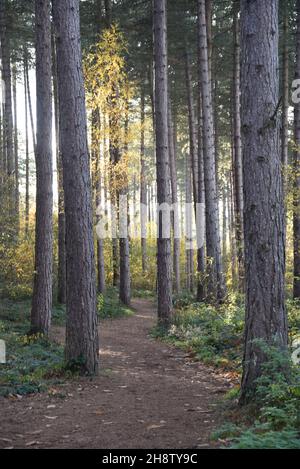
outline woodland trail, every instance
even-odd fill
[[[26,396],[21,399],[0,398],[1,427],[0,432],[0,447],[28,448],[145,448],[208,448],[214,446],[210,441],[211,431],[218,426],[217,403],[223,393],[227,391],[229,384],[227,380],[199,362],[195,362],[184,352],[150,337],[149,332],[156,322],[155,310],[150,301],[137,299],[132,302],[137,314],[133,316],[120,319],[102,321],[101,327],[101,373],[96,379],[77,378],[51,388],[47,393]],[[64,334],[63,328],[54,327],[53,332],[55,339],[62,341]]]

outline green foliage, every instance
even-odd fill
[[[138,298],[149,299],[153,300],[155,298],[155,294],[154,291],[146,289],[137,289],[135,288],[131,291],[133,299],[134,298]]]
[[[20,239],[9,245],[0,242],[0,281],[2,295],[12,299],[22,299],[29,298],[32,293],[32,287],[34,268],[34,246],[32,237]]]
[[[66,312],[65,305],[59,304],[55,304],[57,305],[53,305],[52,312],[52,324],[60,326],[64,326],[65,325],[66,317]]]
[[[29,323],[28,304],[23,302],[16,305],[7,303],[1,312],[0,319],[0,338],[6,341],[7,363],[0,365],[0,395],[5,396],[12,394],[16,394],[21,395],[44,390],[48,386],[50,376],[56,379],[63,369],[63,347],[57,344],[40,335],[30,336],[25,335],[29,328]]]
[[[132,283],[136,292],[142,291],[155,292],[156,284],[156,251],[157,247],[155,238],[148,238],[146,243],[147,257],[147,268],[145,273],[142,272],[142,261],[141,263],[142,256],[141,247],[141,243],[139,239],[131,239],[131,257],[130,262]]]
[[[97,304],[98,314],[100,319],[113,319],[125,316],[129,316],[133,314],[132,309],[122,304],[119,299],[118,294],[118,290],[115,288],[109,288],[105,293],[105,295],[101,294],[98,294],[98,299]]]
[[[274,345],[268,345],[261,341],[256,341],[266,355],[266,361],[263,367],[262,374],[258,380],[254,398],[249,406],[243,410],[244,416],[239,409],[238,426],[233,422],[228,422],[213,434],[214,438],[234,448],[300,448],[299,434],[300,430],[300,368],[291,363],[291,353],[280,350]],[[190,302],[189,294],[174,300],[178,308],[175,312],[174,321],[168,333],[156,328],[152,332],[153,337],[161,338],[195,354],[195,357],[208,364],[232,370],[241,373],[244,318],[244,305],[238,295],[232,295],[223,305],[215,306]],[[299,335],[300,315],[299,303],[289,299],[287,303],[289,318],[290,336],[292,340]],[[232,407],[231,401],[237,402],[239,388],[233,388],[227,398],[226,406]]]
[[[239,370],[241,360],[244,311],[242,306],[235,297],[219,307],[216,307],[202,303],[196,303],[182,307],[175,312],[174,321],[165,339],[181,347],[194,352],[197,358],[206,363],[211,365],[220,366],[233,370]],[[189,293],[181,300],[175,300],[175,304],[180,305],[185,304],[189,302]]]
[[[289,430],[284,430],[279,432],[271,431],[264,433],[257,432],[257,433],[252,430],[246,430],[240,437],[237,443],[233,444],[230,448],[237,449],[300,449],[300,442],[299,435],[297,431]]]
[[[194,303],[194,296],[192,292],[188,290],[185,290],[173,296],[173,307],[177,309],[186,307]]]
[[[300,449],[300,401],[299,397],[300,393],[300,368],[291,363],[290,354],[279,350],[277,347],[268,345],[262,342],[257,341],[264,352],[267,358],[262,370],[262,374],[257,380],[257,387],[253,402],[248,407],[248,416],[254,411],[252,418],[252,423],[243,427],[239,427],[229,423],[214,434],[214,438],[225,438],[232,448],[239,449],[249,448],[254,449],[272,448],[281,449],[295,448]]]

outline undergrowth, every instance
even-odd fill
[[[249,405],[242,407],[238,406],[239,387],[232,388],[222,404],[222,412],[226,422],[212,437],[217,440],[226,447],[237,448],[300,448],[300,366],[292,363],[290,349],[286,354],[279,352],[277,348],[260,342],[259,344],[264,350],[267,360],[264,366],[262,375],[257,381],[256,392],[254,398]],[[191,303],[188,294],[175,300],[175,312],[173,320],[173,324],[167,333],[157,328],[152,331],[152,335],[187,351],[204,363],[226,370],[234,371],[236,375],[241,375],[242,367],[243,336],[244,320],[244,306],[241,298],[236,295],[231,297],[223,304],[217,307],[205,304]],[[290,341],[295,343],[295,339],[299,339],[300,321],[300,304],[288,299],[287,304],[289,319],[289,329]]]
[[[226,409],[228,422],[214,434],[213,438],[220,440],[226,445],[234,449],[300,449],[300,371],[299,366],[292,363],[289,352],[284,353],[276,347],[257,341],[267,357],[267,362],[263,365],[262,374],[257,380],[255,396],[251,403],[241,408],[230,397],[231,410]]]
[[[200,360],[206,364],[224,368],[239,372],[242,352],[242,343],[244,319],[244,308],[238,296],[233,297],[231,301],[217,308],[213,306],[202,303],[193,303],[189,304],[189,294],[175,301],[175,312],[172,325],[167,334],[157,328],[152,331],[152,334],[157,337],[161,337],[166,341],[178,347],[193,353],[196,359]]]
[[[100,319],[114,319],[126,316],[130,316],[133,315],[133,310],[129,307],[122,304],[119,299],[118,294],[118,288],[110,288],[103,294],[98,294],[97,306],[98,314]]]
[[[65,365],[63,347],[41,335],[29,336],[27,334],[30,328],[30,312],[31,304],[30,300],[14,301],[2,298],[0,310],[0,339],[4,340],[6,345],[6,364],[0,364],[0,396],[21,395],[44,391],[51,385],[59,383],[64,379],[71,376],[79,370],[76,363],[71,369]],[[104,295],[98,295],[98,314],[100,319],[112,319],[132,315],[133,311],[119,302],[117,289],[109,289]],[[65,326],[65,305],[54,305],[52,313],[52,324],[58,326]]]
[[[41,335],[27,336],[29,328],[29,315],[28,304],[24,302],[16,304],[7,304],[2,308],[0,318],[0,338],[6,342],[6,363],[0,365],[0,396],[6,396],[12,394],[17,395],[21,395],[46,390],[50,376],[55,383],[63,371],[63,348],[58,344],[50,341]]]

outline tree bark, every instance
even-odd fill
[[[187,95],[189,123],[189,137],[190,149],[191,161],[192,181],[192,188],[193,200],[195,208],[195,216],[196,214],[196,205],[199,201],[198,186],[198,159],[196,137],[195,117],[194,104],[192,82],[190,59],[187,49],[185,54],[186,64],[186,83]]]
[[[194,203],[195,218],[197,215],[197,205],[199,201],[199,183],[198,179],[199,175],[197,146],[196,141],[196,135],[195,118],[191,71],[190,58],[187,49],[185,54],[186,64],[186,82],[189,122],[189,138],[190,156],[186,166],[186,179],[187,183],[186,192],[186,203]],[[190,279],[188,283],[190,287],[191,291],[193,291],[194,285],[194,250],[190,248],[190,253],[187,253],[188,255],[190,266]],[[192,230],[192,219],[189,222],[189,230]],[[190,175],[192,175],[192,187],[190,184]],[[188,191],[191,191],[190,195],[187,194]]]
[[[173,208],[172,213],[173,241],[173,261],[174,283],[174,290],[177,294],[180,290],[180,233],[179,222],[177,186],[176,156],[176,136],[174,130],[174,126],[172,113],[171,102],[169,97],[168,104],[168,118],[169,150],[171,186],[171,195]]]
[[[105,12],[106,22],[106,26],[109,27],[111,26],[112,20],[112,7],[111,0],[104,0]]]
[[[289,127],[288,115],[289,109],[289,58],[288,35],[289,28],[288,11],[288,7],[285,3],[284,8],[283,33],[283,63],[282,86],[283,90],[282,109],[282,134],[281,139],[282,149],[281,147],[282,155],[282,163],[284,176],[283,180],[285,189],[286,189],[287,178],[288,158],[288,149]]]
[[[285,349],[287,345],[287,320],[285,306],[284,277],[285,271],[285,235],[280,146],[279,141],[279,120],[276,114],[279,99],[278,60],[278,0],[261,2],[256,1],[241,0],[241,41],[242,63],[241,83],[242,97],[242,133],[243,155],[244,202],[245,266],[246,308],[245,341],[241,395],[241,404],[250,399],[256,387],[256,381],[262,372],[262,366],[267,357],[255,340],[260,339],[269,344],[276,344],[279,349]]]
[[[92,114],[92,156],[94,175],[93,173],[94,178],[95,204],[95,208],[97,216],[97,224],[99,221],[99,215],[97,214],[101,207],[102,202],[101,199],[101,184],[100,161],[101,154],[100,149],[100,143],[99,132],[101,128],[101,124],[100,109],[93,109]],[[104,244],[103,239],[97,237],[97,244],[96,242],[97,250],[97,289],[98,293],[104,293],[106,288],[105,281],[104,249]]]
[[[125,121],[125,139],[124,152],[122,156],[125,161],[125,167],[122,185],[119,192],[121,200],[120,207],[120,226],[121,230],[119,243],[120,255],[120,277],[119,296],[122,303],[129,306],[131,302],[131,290],[130,267],[130,251],[128,231],[128,162],[127,164],[128,152],[129,112],[128,106],[129,108],[128,98],[126,98]],[[125,233],[122,233],[123,229]]]
[[[200,55],[199,60],[199,73],[201,85],[202,108],[203,122],[203,145],[204,167],[205,195],[206,231],[206,240],[207,256],[210,260],[208,271],[208,298],[212,300],[221,300],[224,298],[225,288],[222,269],[220,240],[220,236],[218,214],[218,202],[216,186],[215,159],[215,146],[213,128],[213,113],[211,97],[211,82],[209,78],[208,55],[206,26],[205,7],[205,0],[198,0],[198,19],[199,51]]]
[[[235,229],[237,249],[239,283],[240,292],[244,290],[244,259],[243,220],[243,179],[242,156],[241,129],[240,98],[240,31],[238,13],[236,10],[234,18],[233,32],[234,36],[234,65],[233,94],[233,125],[234,141],[233,164],[234,186],[235,201],[234,205],[235,209]]]
[[[11,67],[11,58],[10,35],[8,29],[7,0],[1,0],[0,5],[0,28],[1,50],[2,72],[2,78],[4,85],[4,99],[5,97],[3,115],[3,133],[4,139],[3,144],[6,164],[7,176],[12,176],[14,169],[13,138],[13,125],[12,102],[12,90]]]
[[[17,106],[17,75],[16,64],[13,68],[13,92],[14,114],[14,162],[15,184],[15,203],[16,225],[16,233],[18,236],[20,224],[19,213],[19,205],[20,207],[19,198],[19,170],[18,137],[18,129]]]
[[[207,41],[208,61],[208,65],[209,79],[211,83],[212,81],[212,58],[213,52],[212,31],[212,0],[205,0],[205,11],[206,23]]]
[[[186,152],[185,170],[185,228],[186,237],[185,240],[186,244],[185,248],[186,256],[186,289],[193,292],[193,281],[194,267],[193,263],[194,255],[193,249],[192,242],[193,244],[192,235],[192,217],[193,213],[192,206],[192,179],[191,175],[192,171],[192,167],[191,148],[189,149],[191,150]]]
[[[203,208],[205,205],[205,196],[204,173],[203,148],[203,119],[202,110],[201,87],[201,83],[202,77],[200,69],[200,54],[201,46],[198,34],[197,48],[198,54],[198,97],[197,102],[198,124],[198,165],[198,200],[201,205],[199,217],[199,223],[204,235],[205,232],[205,211]],[[205,254],[204,239],[197,240],[199,244],[197,250],[197,272],[198,276],[197,287],[197,301],[202,302],[205,298]]]
[[[53,84],[54,102],[55,124],[56,154],[57,176],[58,204],[58,266],[57,279],[58,283],[57,288],[57,302],[61,304],[66,304],[66,268],[65,225],[64,197],[63,182],[63,173],[61,153],[60,135],[59,112],[58,90],[57,81],[57,69],[56,50],[55,37],[52,30],[52,38]]]
[[[167,36],[166,13],[166,0],[153,0],[153,7],[154,49],[155,73],[155,125],[156,147],[157,192],[157,201],[159,205],[164,204],[170,204],[170,181],[169,158],[168,129],[168,85]],[[163,233],[165,232],[162,220],[163,216],[161,210],[158,215],[157,259],[158,312],[158,322],[161,327],[168,328],[171,322],[172,310],[172,283],[171,260],[171,245],[170,234]]]
[[[99,349],[96,304],[96,288],[93,235],[93,225],[89,160],[87,144],[87,136],[85,99],[81,52],[79,16],[79,0],[53,0],[53,17],[56,35],[57,53],[57,71],[60,124],[60,134],[63,170],[63,179],[65,203],[66,235],[67,293],[66,310],[67,314],[66,327],[66,360],[71,365],[76,365],[81,371],[96,375],[98,371]]]
[[[25,121],[25,236],[28,236],[29,232],[29,154],[28,131],[28,105],[27,86],[26,63],[26,51],[24,54],[24,99]]]
[[[31,315],[31,333],[42,333],[47,335],[50,329],[52,306],[52,268],[53,246],[53,214],[52,137],[52,66],[50,4],[50,0],[35,0],[36,35],[36,73],[37,125],[36,170],[36,210],[35,263],[34,282]]]
[[[36,139],[34,123],[32,105],[31,95],[29,79],[28,55],[28,51],[26,49],[25,53],[26,57],[25,60],[26,68],[25,66],[26,74],[27,94],[28,100],[28,104],[30,121],[32,137],[34,153],[34,154],[36,158]]]
[[[294,105],[294,137],[295,149],[293,153],[294,184],[293,191],[293,246],[294,268],[293,295],[295,299],[300,299],[300,103]],[[296,44],[296,54],[295,77],[296,81],[300,79],[300,0],[297,0],[297,21]]]
[[[141,223],[141,240],[142,262],[142,272],[145,273],[147,269],[147,252],[146,248],[147,228],[146,226],[147,222],[147,188],[146,179],[145,156],[145,92],[144,87],[142,84],[141,93],[141,136],[140,159],[140,201],[141,207],[140,211]],[[134,182],[134,197],[135,195],[135,181]]]
[[[227,251],[227,216],[226,212],[227,206],[227,189],[224,185],[222,192],[222,248],[223,264],[226,272]]]

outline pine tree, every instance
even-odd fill
[[[155,79],[155,125],[156,147],[157,187],[157,201],[159,205],[164,204],[170,205],[170,180],[169,157],[168,128],[168,82],[167,59],[167,41],[166,18],[166,0],[154,0],[153,7],[154,51]],[[166,228],[163,224],[163,214],[161,210],[158,216],[157,263],[158,313],[158,322],[163,328],[168,328],[170,324],[172,312],[172,285],[171,262],[171,246],[170,233],[168,237],[165,232]]]
[[[31,314],[31,333],[39,333],[48,334],[50,329],[52,306],[52,281],[53,229],[52,225],[53,199],[52,138],[52,68],[50,6],[50,0],[35,0],[36,37],[36,84],[37,118],[36,173],[36,223],[35,246],[35,264],[34,283]]]
[[[63,181],[65,201],[66,236],[67,293],[66,304],[67,317],[66,322],[66,360],[71,364],[79,366],[82,372],[97,374],[99,349],[98,338],[96,304],[96,283],[94,258],[93,227],[90,174],[87,141],[85,98],[82,67],[79,19],[79,0],[53,0],[53,17],[55,29],[57,49],[57,72],[61,149],[63,169]]]
[[[241,43],[242,65],[241,81],[242,101],[242,131],[243,153],[245,250],[245,280],[246,304],[245,342],[241,396],[241,403],[248,400],[256,386],[256,380],[262,372],[262,366],[266,359],[265,354],[256,340],[259,339],[283,349],[287,348],[287,320],[285,306],[284,276],[285,272],[285,247],[284,210],[280,148],[279,141],[279,120],[277,114],[279,95],[278,52],[278,0],[262,2],[241,0]]]

